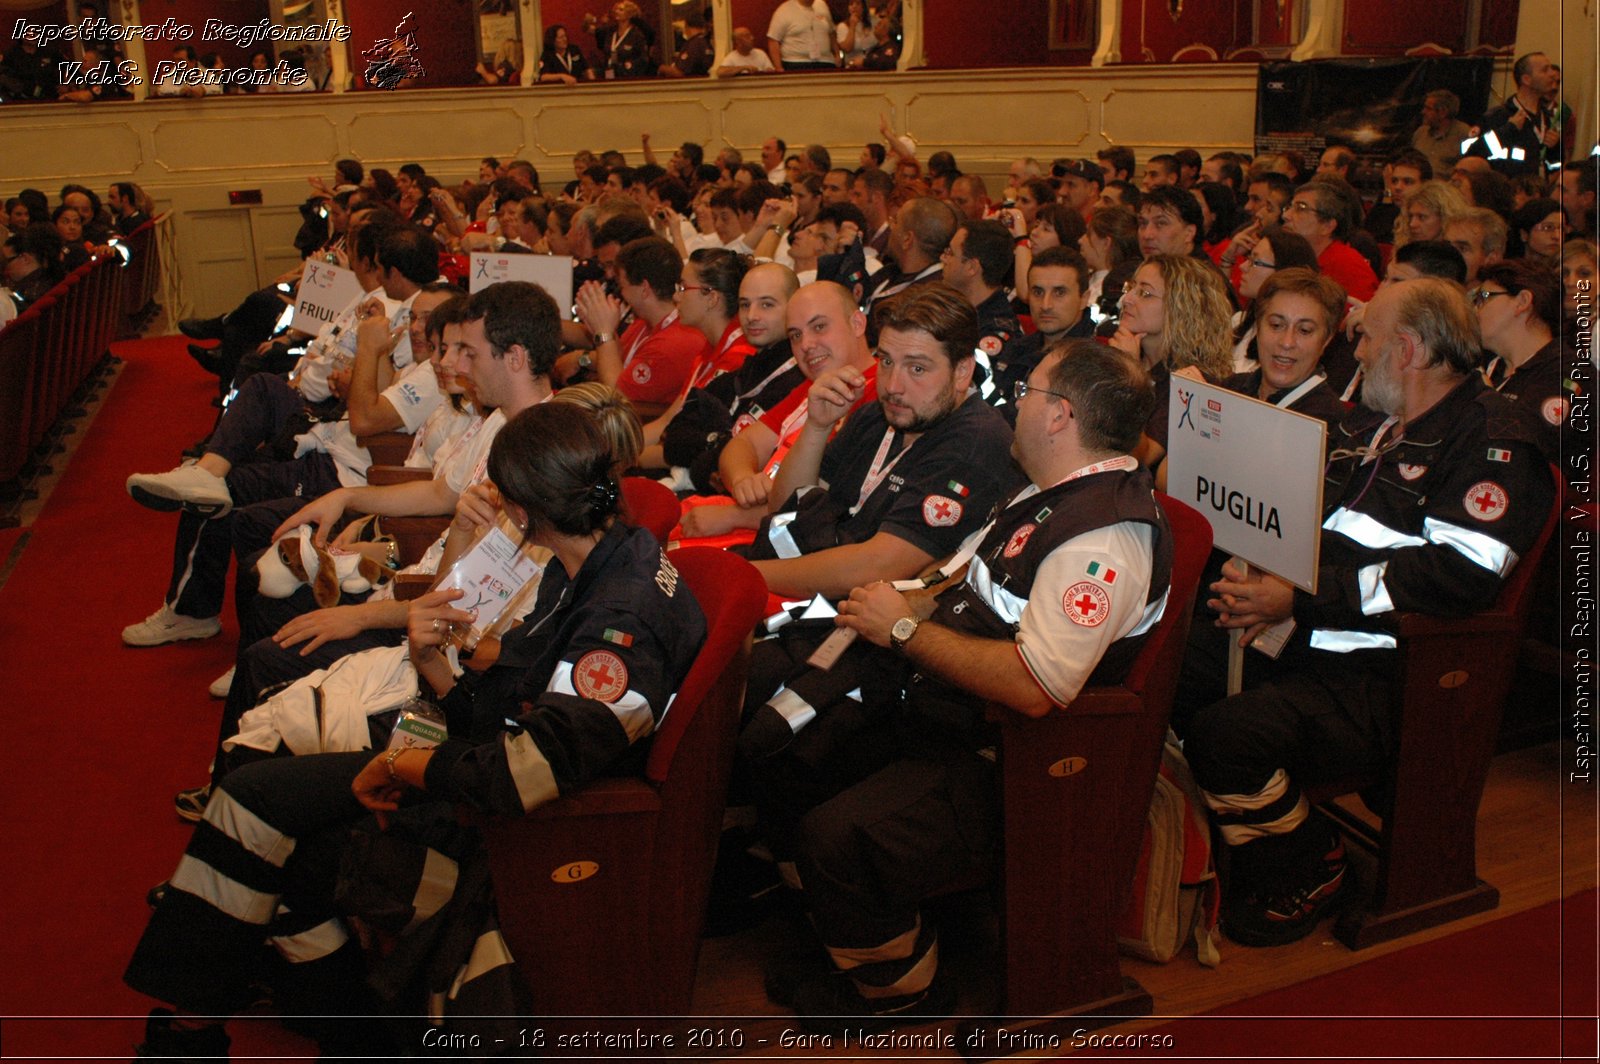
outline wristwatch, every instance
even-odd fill
[[[613,341],[615,339],[614,335],[608,332],[599,332],[594,334],[594,342],[597,347],[600,345]]]
[[[593,365],[593,361],[590,352],[584,351],[578,355],[577,364],[581,369],[588,369]]]
[[[896,621],[890,629],[890,644],[896,650],[903,650],[916,633],[921,622],[915,617],[907,616]]]

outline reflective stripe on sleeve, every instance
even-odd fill
[[[514,963],[507,944],[498,930],[490,930],[479,936],[467,961],[458,972],[448,992],[448,1000],[455,1000],[463,986],[497,968]]]
[[[551,767],[538,746],[526,732],[504,734],[503,741],[507,763],[524,810],[528,812],[557,797],[559,792]]]
[[[1364,567],[1358,571],[1357,576],[1360,595],[1360,608],[1365,616],[1375,616],[1393,611],[1395,607],[1384,580],[1388,562],[1384,561]]]
[[[921,930],[920,915],[916,920],[908,930],[878,945],[867,947],[845,947],[827,946],[828,951],[836,966],[844,972],[863,965],[905,959],[911,957]]]
[[[1371,516],[1341,506],[1323,522],[1323,529],[1343,535],[1360,545],[1379,550],[1426,545],[1427,540],[1398,531],[1383,524]]]
[[[650,735],[654,728],[654,718],[649,701],[638,691],[630,688],[613,702],[605,703],[622,725],[631,744]],[[558,664],[546,690],[576,697],[588,697],[577,692],[572,683],[573,664],[564,660]]]
[[[1505,577],[1517,563],[1518,555],[1509,546],[1492,536],[1430,517],[1424,520],[1424,535],[1431,543],[1452,548],[1478,566]]]
[[[1386,633],[1325,629],[1318,629],[1311,632],[1310,643],[1311,648],[1338,653],[1345,653],[1366,649],[1396,649],[1398,645],[1396,638]]]

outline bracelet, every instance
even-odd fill
[[[397,747],[389,753],[384,762],[391,783],[402,783],[395,772],[394,764],[398,756],[407,750],[407,747]]]
[[[598,332],[594,334],[594,341],[597,346],[614,341],[614,335],[608,332]]]

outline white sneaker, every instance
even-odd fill
[[[221,631],[220,618],[197,619],[177,614],[166,604],[141,623],[125,627],[122,633],[122,640],[126,645],[139,647],[156,646],[182,640],[203,639],[217,635]]]
[[[237,667],[231,667],[227,672],[211,683],[208,690],[212,698],[225,699],[229,696]]]
[[[191,461],[165,473],[153,474],[136,474],[128,478],[127,490],[135,501],[148,508],[168,512],[183,509],[205,517],[220,517],[232,509],[231,494],[224,479],[203,469]]]

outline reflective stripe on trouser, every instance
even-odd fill
[[[955,882],[966,880],[992,864],[999,817],[993,764],[969,750],[947,747],[930,749],[928,759],[894,761],[811,811],[801,820],[797,866],[811,900],[817,928],[835,963],[850,974],[862,996],[872,998],[915,993],[927,987],[937,971],[936,933],[921,920],[919,902]]]
[[[351,781],[372,756],[366,752],[266,760],[240,769],[212,797],[162,901],[151,918],[124,976],[131,987],[191,1012],[228,1015],[250,1003],[253,984],[262,978],[263,945],[272,940],[294,968],[296,980],[308,980],[330,999],[329,1013],[340,1012],[353,963],[359,973],[359,952],[333,919],[332,898],[346,827],[365,813],[350,791]]]
[[[1305,821],[1309,813],[1309,804],[1298,786],[1291,781],[1287,773],[1280,769],[1273,774],[1262,789],[1250,794],[1216,794],[1201,790],[1226,843],[1236,845],[1267,835],[1285,835],[1295,830]]]

